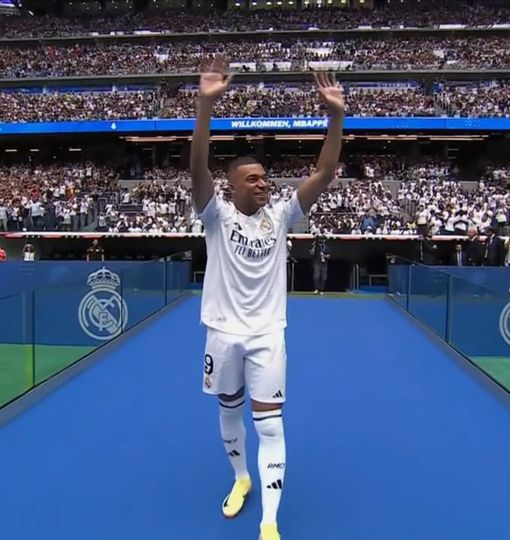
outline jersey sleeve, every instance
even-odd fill
[[[214,193],[205,207],[201,212],[197,214],[199,219],[201,220],[205,227],[209,227],[217,222],[219,218],[219,206],[217,197]]]
[[[287,226],[292,227],[300,220],[305,216],[305,214],[302,209],[297,194],[297,190],[295,190],[291,197],[288,201],[284,203]]]
[[[201,213],[198,214],[198,217],[202,222],[206,230],[207,229],[213,227],[218,224],[221,219],[228,213],[228,204],[222,200],[215,194],[211,198]]]

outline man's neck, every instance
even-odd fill
[[[259,211],[260,207],[244,207],[238,203],[234,202],[234,205],[237,211],[244,215],[248,217],[250,217],[254,215]]]

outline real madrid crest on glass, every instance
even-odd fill
[[[508,345],[510,345],[510,302],[505,305],[500,314],[499,321],[499,329],[501,336]]]
[[[87,293],[80,302],[78,313],[80,326],[87,335],[95,339],[104,341],[116,337],[125,329],[128,318],[128,310],[127,305],[117,290],[121,284],[119,275],[103,267],[88,276],[87,284],[92,290]]]

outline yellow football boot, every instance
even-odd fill
[[[227,518],[234,518],[239,514],[243,507],[246,499],[252,488],[252,483],[250,478],[243,478],[236,481],[229,495],[224,499],[222,507],[223,515]]]
[[[277,524],[263,524],[260,528],[260,533],[259,540],[281,540],[281,537],[279,533],[277,528]]]

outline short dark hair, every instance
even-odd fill
[[[251,156],[242,156],[235,159],[229,163],[227,171],[227,178],[230,179],[232,175],[237,168],[245,165],[260,164],[260,163],[255,157]]]

